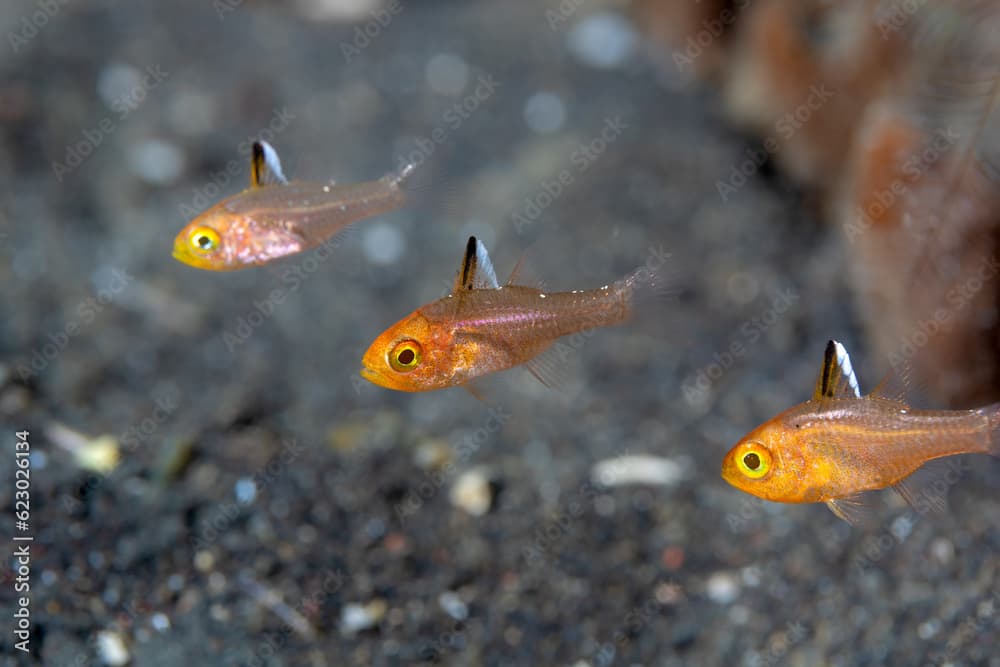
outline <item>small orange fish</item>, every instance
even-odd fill
[[[646,290],[657,290],[659,278],[656,272],[643,268],[612,284],[598,289],[567,292],[544,292],[538,288],[508,283],[502,287],[498,282],[485,246],[474,237],[470,237],[462,265],[451,294],[418,309],[382,333],[370,346],[364,355],[361,375],[373,383],[390,389],[413,392],[463,386],[475,392],[469,383],[484,375],[524,364],[539,380],[548,385],[557,384],[555,369],[539,356],[561,337],[592,329],[621,323],[631,315],[637,293]]]
[[[824,362],[812,399],[792,408],[753,430],[728,452],[722,463],[722,476],[728,483],[750,494],[775,502],[798,503],[825,502],[838,517],[851,522],[851,505],[858,493],[893,486],[912,505],[913,497],[904,480],[929,460],[965,453],[1000,454],[1000,404],[969,410],[914,410],[900,400],[875,391],[863,398],[847,352],[839,342],[828,342]]]
[[[406,199],[402,186],[414,169],[413,165],[407,165],[397,173],[387,175],[375,181],[345,185],[287,181],[282,173],[278,155],[268,143],[261,141],[254,143],[251,160],[251,187],[223,200],[198,216],[180,231],[174,241],[173,258],[194,267],[214,271],[231,271],[264,264],[320,245],[353,222],[400,208]]]

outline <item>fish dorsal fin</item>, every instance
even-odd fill
[[[461,267],[456,278],[453,292],[458,295],[466,291],[477,289],[498,289],[499,286],[491,260],[484,244],[474,236],[470,235]]]
[[[251,168],[251,187],[258,187],[266,185],[287,184],[287,180],[282,172],[279,156],[273,147],[268,143],[261,140],[254,143],[252,147]]]
[[[852,366],[849,355],[843,345],[836,341],[830,340],[827,345],[821,371],[813,395],[814,400],[846,398],[861,398],[860,387]]]

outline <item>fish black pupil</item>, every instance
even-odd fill
[[[760,466],[761,463],[759,455],[755,453],[748,453],[744,458],[744,463],[748,469],[756,471]]]
[[[408,365],[412,363],[415,358],[415,354],[412,349],[403,349],[399,354],[397,358],[400,364],[404,365]]]
[[[207,235],[203,235],[198,237],[197,242],[198,246],[202,249],[209,249],[212,245],[212,241]]]

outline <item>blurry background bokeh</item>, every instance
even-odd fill
[[[4,620],[3,665],[216,665],[1000,665],[1000,463],[980,457],[930,471],[929,488],[949,499],[946,513],[920,512],[888,490],[876,499],[874,527],[850,527],[821,506],[771,505],[731,488],[718,476],[722,455],[760,421],[808,397],[828,338],[844,342],[867,391],[892,367],[909,368],[915,395],[928,406],[969,407],[997,399],[998,88],[1000,9],[997,2],[867,1],[342,0],[158,2],[14,0],[0,12],[0,399],[2,506],[12,516],[14,430],[30,429],[32,444],[32,656],[16,652]],[[552,392],[520,368],[496,379],[487,405],[460,389],[413,395],[382,390],[358,377],[362,351],[391,322],[447,292],[470,233],[485,240],[501,277],[522,257],[552,290],[598,287],[645,263],[664,261],[678,283],[675,299],[650,306],[634,323],[568,341],[568,387]],[[359,224],[328,257],[309,252],[268,267],[228,274],[197,271],[170,258],[172,238],[192,216],[248,183],[249,143],[270,140],[292,179],[370,180],[415,157],[432,177],[417,206]],[[4,559],[0,600],[12,600],[16,563]]]

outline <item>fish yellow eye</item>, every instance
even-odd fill
[[[772,458],[770,453],[766,448],[761,445],[755,443],[748,446],[748,449],[742,453],[737,457],[737,465],[739,469],[743,474],[752,479],[758,479],[764,476],[770,471],[772,463]]]
[[[215,230],[208,227],[197,227],[189,235],[189,243],[192,248],[198,252],[207,254],[213,252],[219,248],[220,244],[220,238],[218,234]]]
[[[420,363],[422,355],[422,348],[415,340],[405,340],[398,343],[392,350],[389,355],[389,362],[392,368],[399,372],[407,372],[412,370]]]

